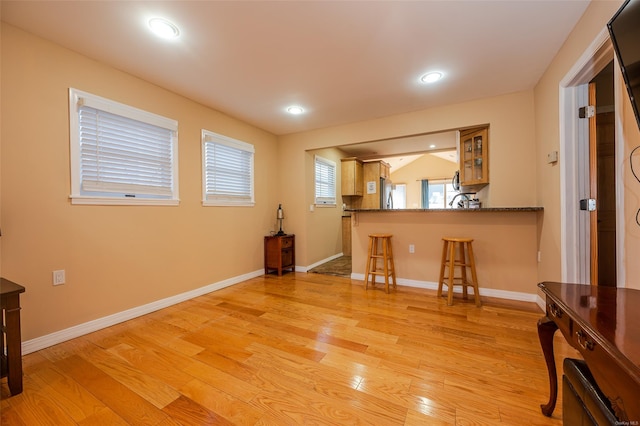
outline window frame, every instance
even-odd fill
[[[230,206],[251,207],[255,205],[255,148],[252,144],[235,139],[202,128],[201,138],[202,160],[202,206]],[[248,200],[246,196],[239,197],[210,194],[207,191],[207,182],[209,170],[207,166],[207,152],[206,145],[212,143],[222,145],[252,154],[250,156],[249,194]]]
[[[314,205],[321,207],[337,207],[337,167],[335,162],[326,158],[314,154]],[[328,186],[332,185],[333,189],[332,190],[333,198],[330,194],[327,196],[318,196],[318,177],[317,173],[318,163],[322,164],[332,169],[333,181],[322,182]]]
[[[405,183],[400,183],[392,185],[395,187],[392,190],[392,194],[396,195],[397,196],[393,196],[394,209],[406,209],[407,188],[407,184]],[[397,194],[399,194],[402,193],[403,199],[402,197],[402,201],[404,201],[403,206],[401,206],[397,204],[398,200]]]
[[[444,179],[435,179],[433,180],[429,180],[429,186],[436,185],[443,185],[443,190],[444,192],[443,197],[443,201],[444,205],[440,207],[428,207],[426,208],[443,209],[453,209],[458,208],[453,206],[449,206],[448,202],[450,197],[449,196],[450,193],[456,194],[459,192],[451,188],[450,192],[447,187],[452,185],[450,180]]]
[[[87,205],[158,205],[175,206],[179,204],[178,156],[178,122],[172,119],[73,88],[69,88],[70,158],[71,192],[69,196],[72,204]],[[85,105],[98,110],[162,128],[172,132],[170,153],[171,151],[171,177],[170,194],[166,196],[150,193],[144,194],[138,193],[132,195],[125,191],[116,191],[116,184],[108,191],[103,192],[95,191],[84,191],[81,173],[82,161],[80,134],[80,108]]]

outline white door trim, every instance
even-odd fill
[[[619,67],[607,29],[604,27],[559,84],[560,120],[561,216],[561,255],[562,281],[567,282],[586,283],[590,282],[589,271],[590,254],[587,247],[589,242],[589,228],[587,219],[586,225],[580,224],[578,202],[586,193],[580,176],[588,158],[580,157],[579,143],[587,144],[588,133],[583,133],[582,124],[577,123],[576,114],[577,108],[581,106],[584,87],[579,87],[585,85],[603,69],[613,59],[615,70]],[[614,80],[616,132],[616,197],[617,203],[616,232],[617,267],[618,286],[624,287],[626,282],[624,243],[625,228],[624,207],[624,186],[619,183],[624,182],[625,144],[621,115],[623,95],[625,88],[619,73],[614,73]]]
[[[582,193],[585,184],[580,181],[581,169],[585,156],[580,157],[579,145],[584,143],[584,130],[576,117],[578,108],[584,94],[584,86],[604,68],[614,58],[614,51],[606,26],[596,37],[559,84],[560,171],[561,237],[561,265],[562,281],[567,282],[586,283],[590,280],[589,273],[588,227],[580,226],[578,200],[585,197]],[[618,143],[615,147],[623,147],[623,143]],[[585,263],[587,272],[585,277]]]

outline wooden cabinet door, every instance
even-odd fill
[[[356,159],[341,159],[341,192],[343,196],[363,196],[363,166],[361,161]]]
[[[462,186],[485,185],[489,183],[488,152],[489,145],[488,136],[488,127],[470,129],[460,132],[460,182]]]

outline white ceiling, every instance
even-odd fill
[[[528,89],[534,86],[588,5],[588,0],[431,1],[21,1],[2,0],[0,17],[6,22],[279,135],[359,121]],[[170,42],[156,38],[147,30],[146,21],[153,16],[167,17],[181,29],[181,38]],[[439,84],[427,86],[418,84],[418,77],[430,70],[441,70],[447,75]],[[291,104],[303,105],[307,112],[299,116],[289,116],[284,109]]]

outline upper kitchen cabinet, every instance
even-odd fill
[[[367,181],[376,180],[380,178],[386,179],[390,179],[390,165],[384,161],[378,160],[373,161],[369,161],[365,162],[364,167],[364,172],[365,182]]]
[[[364,187],[363,174],[363,162],[354,158],[346,158],[341,160],[341,188],[342,196],[362,196]]]
[[[489,183],[488,152],[489,148],[488,133],[488,127],[468,129],[460,131],[459,161],[460,163],[460,182],[461,186],[483,186]]]

